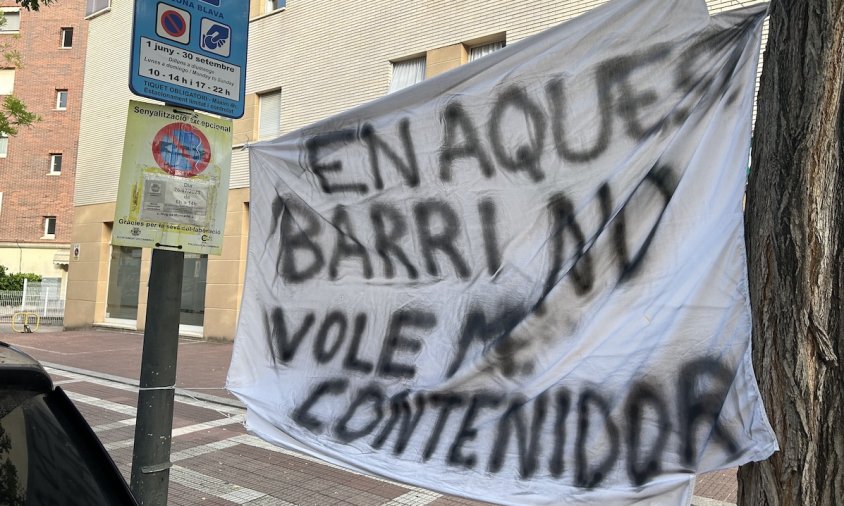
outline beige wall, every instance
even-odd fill
[[[97,205],[77,206],[75,210],[72,238],[72,244],[79,244],[79,254],[78,258],[71,255],[68,274],[68,285],[65,309],[64,326],[68,328],[86,327],[104,320],[110,256],[110,224],[114,216],[114,203]]]
[[[426,55],[428,78],[467,62],[467,48],[499,39],[511,44],[602,4],[605,0],[529,0],[522,2],[487,0],[400,2],[393,0],[371,0],[365,3],[324,0],[287,0],[287,8],[271,13],[263,13],[264,0],[251,0],[245,115],[234,123],[234,146],[227,217],[222,255],[209,257],[208,266],[204,337],[216,339],[234,339],[247,253],[249,184],[248,150],[239,147],[257,141],[257,93],[282,89],[282,132],[287,132],[384,95],[389,87],[391,62],[415,55]],[[71,243],[80,243],[80,259],[71,259],[65,321],[67,327],[82,327],[104,322],[110,251],[110,223],[113,219],[128,103],[132,96],[125,85],[116,87],[114,77],[129,74],[130,32],[133,2],[112,2],[111,11],[90,19],[75,195],[76,212]],[[143,329],[146,306],[146,283],[150,267],[150,251],[145,250],[142,260],[138,329]],[[759,2],[755,0],[708,0],[712,12]]]
[[[427,52],[426,57],[426,79],[430,78],[457,67],[468,60],[466,46],[461,43],[433,49]]]
[[[538,0],[516,3],[505,0],[466,0],[459,2],[444,0],[408,3],[391,0],[373,0],[363,3],[322,0],[287,0],[287,8],[268,14],[261,13],[263,1],[251,0],[253,20],[250,24],[246,92],[250,95],[282,88],[282,131],[288,132],[325,117],[384,95],[389,85],[392,61],[404,57],[483,38],[492,34],[506,33],[508,44],[553,25],[601,1],[560,2],[556,0]],[[116,84],[115,77],[128,75],[131,49],[132,1],[112,2],[111,11],[90,19],[74,202],[78,206],[113,202],[116,195],[128,103],[133,97],[125,85]],[[248,167],[244,157],[233,157],[232,187],[248,187]],[[236,143],[255,142],[246,133],[254,129],[254,117],[247,116],[236,127]],[[255,103],[246,103],[248,111],[254,111]]]
[[[257,139],[258,97],[255,93],[245,95],[244,114],[242,118],[233,121],[233,145],[238,146],[253,142]]]
[[[66,275],[66,269],[54,263],[54,259],[57,253],[66,253],[70,245],[62,244],[58,245],[28,244],[0,244],[0,265],[6,266],[8,273],[34,273],[46,277],[59,277],[64,279]]]
[[[224,241],[221,255],[209,256],[207,280],[204,328],[204,336],[211,339],[230,340],[234,337],[243,286],[246,256],[246,246],[248,234],[248,220],[247,203],[249,199],[249,189],[238,189],[229,191],[228,207],[224,232]]]
[[[606,0],[528,0],[521,2],[506,0],[427,0],[423,2],[402,2],[394,0],[370,0],[366,2],[340,2],[329,0],[287,0],[286,8],[268,14],[263,12],[264,0],[250,0],[251,16],[247,61],[246,116],[235,124],[235,145],[254,142],[255,94],[282,88],[282,131],[287,132],[384,95],[388,89],[391,73],[391,61],[428,53],[429,75],[435,75],[465,61],[464,47],[503,37],[511,44],[602,4]],[[110,11],[90,19],[80,131],[75,204],[84,205],[113,202],[116,196],[128,102],[134,97],[123,82],[116,81],[115,77],[129,74],[133,1],[113,1]],[[248,188],[248,166],[245,154],[234,153],[232,169],[232,188]],[[708,0],[712,12],[757,3],[761,0]]]
[[[132,95],[128,88],[131,48],[131,30],[134,5],[132,1],[112,1],[110,10],[88,20],[88,43],[84,76],[74,197],[74,206],[114,202],[116,198],[129,100],[139,98]]]
[[[71,256],[65,317],[65,328],[75,328],[87,327],[97,324],[106,324],[106,307],[110,261],[110,225],[114,218],[114,204],[97,204],[77,207],[73,230],[73,243],[80,245],[80,254],[78,258]],[[211,339],[228,340],[233,338],[238,314],[245,270],[246,247],[248,232],[248,219],[247,204],[249,196],[249,189],[234,189],[229,192],[222,254],[209,256],[206,283],[206,300],[203,337]],[[151,266],[151,249],[144,249],[142,256],[139,286],[138,311],[135,328],[140,331],[145,328],[148,282]]]

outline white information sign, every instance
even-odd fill
[[[238,97],[240,93],[241,68],[188,50],[142,37],[140,47],[140,56],[142,64],[139,68],[139,75],[156,81],[144,81],[144,86],[165,93],[168,87],[167,82],[200,92],[207,93],[226,98]]]
[[[142,206],[140,217],[145,220],[154,221],[164,221],[201,226],[205,225],[208,221],[208,200],[214,187],[215,181],[186,179],[180,180],[168,175],[144,174]]]
[[[232,125],[230,120],[137,101],[130,101],[112,242],[118,245],[170,249],[194,253],[219,254],[222,247],[231,160]]]

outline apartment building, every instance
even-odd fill
[[[342,2],[323,0],[251,0],[245,116],[235,122],[230,186],[222,255],[213,256],[185,254],[181,315],[181,333],[228,341],[234,338],[246,262],[249,219],[249,174],[247,145],[269,139],[449,70],[571,18],[601,4],[605,0],[527,0],[517,3],[504,0],[422,1],[377,0]],[[65,322],[67,328],[101,325],[140,330],[144,329],[151,250],[110,245],[128,103],[133,98],[128,88],[133,4],[127,0],[88,0],[89,35],[74,199],[75,211],[71,241],[77,254],[71,256]],[[747,5],[757,1],[709,0],[711,12]]]
[[[21,61],[17,66],[7,60],[0,67],[0,96],[13,94],[25,103],[29,111],[39,115],[42,119],[29,127],[21,127],[17,135],[0,138],[0,263],[11,272],[32,272],[65,285],[68,269],[73,211],[73,193],[87,34],[87,23],[84,19],[85,0],[63,0],[35,12],[22,9],[12,0],[3,0],[0,4],[6,22],[0,28],[0,46],[6,54],[16,53]]]

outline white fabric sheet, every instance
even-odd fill
[[[248,428],[267,440],[346,467],[445,492],[503,504],[688,504],[694,475],[765,458],[778,448],[759,397],[750,360],[750,317],[743,238],[742,197],[750,139],[754,83],[765,5],[709,18],[704,0],[617,0],[552,29],[425,82],[251,148],[251,221],[246,283],[228,386],[248,407]]]

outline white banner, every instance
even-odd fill
[[[248,407],[248,427],[262,438],[343,466],[448,493],[511,505],[589,502],[604,504],[688,504],[692,475],[765,458],[778,448],[761,403],[750,362],[750,318],[743,237],[742,197],[749,152],[754,84],[765,5],[710,18],[703,0],[620,0],[435,78],[251,149],[251,220],[246,284],[228,386]]]

